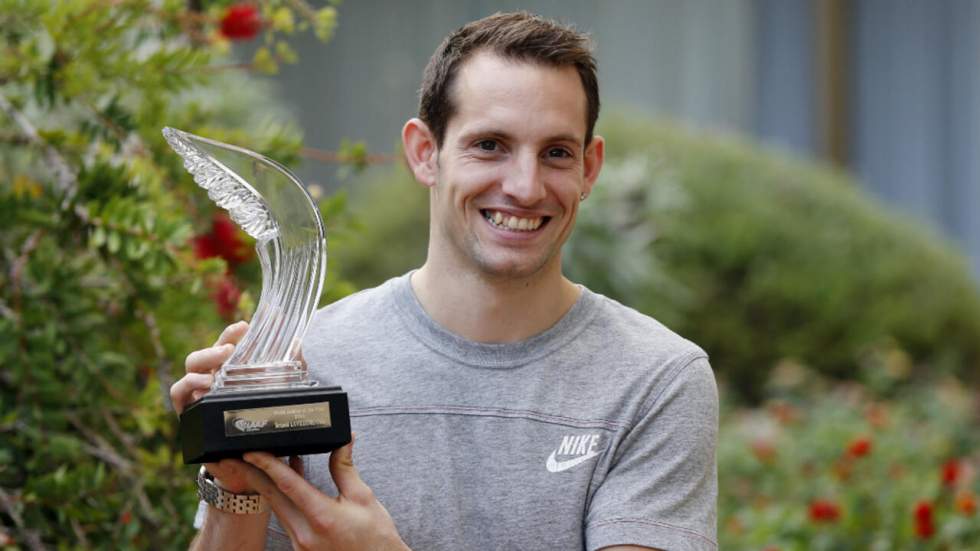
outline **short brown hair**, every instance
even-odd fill
[[[534,62],[556,67],[574,66],[580,77],[586,96],[587,104],[585,145],[590,144],[600,105],[595,60],[591,52],[591,42],[587,36],[571,28],[529,13],[522,12],[498,13],[467,24],[447,36],[435,51],[424,71],[420,95],[419,118],[428,125],[435,137],[437,145],[441,147],[449,121],[456,111],[451,98],[452,85],[462,63],[477,51],[486,50],[508,59]]]

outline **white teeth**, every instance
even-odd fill
[[[543,217],[527,218],[521,218],[504,214],[499,211],[486,211],[485,218],[494,225],[516,231],[532,231],[538,229],[543,222]]]

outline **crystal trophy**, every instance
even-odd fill
[[[316,309],[324,281],[326,265],[326,246],[323,223],[315,204],[298,179],[284,166],[255,152],[167,127],[162,133],[171,147],[183,158],[184,166],[218,206],[228,211],[232,220],[255,240],[262,273],[262,287],[259,301],[247,332],[230,357],[216,373],[210,391],[180,414],[180,439],[185,463],[200,463],[241,456],[246,451],[266,451],[279,456],[321,453],[335,449],[351,441],[347,394],[339,387],[320,386],[311,378],[300,354],[301,340]]]

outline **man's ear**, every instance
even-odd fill
[[[438,148],[434,137],[428,126],[421,119],[413,118],[406,122],[402,130],[402,141],[404,153],[409,166],[418,182],[428,187],[432,187],[436,184],[438,172]]]
[[[598,177],[604,162],[604,139],[600,136],[594,135],[591,141],[585,149],[584,160],[584,179],[585,189],[582,191],[587,195],[591,193],[592,188]]]

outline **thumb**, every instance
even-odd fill
[[[352,452],[354,441],[354,434],[350,443],[332,452],[329,459],[329,469],[334,482],[341,496],[353,501],[366,504],[374,499],[373,492],[361,479],[353,463]]]

